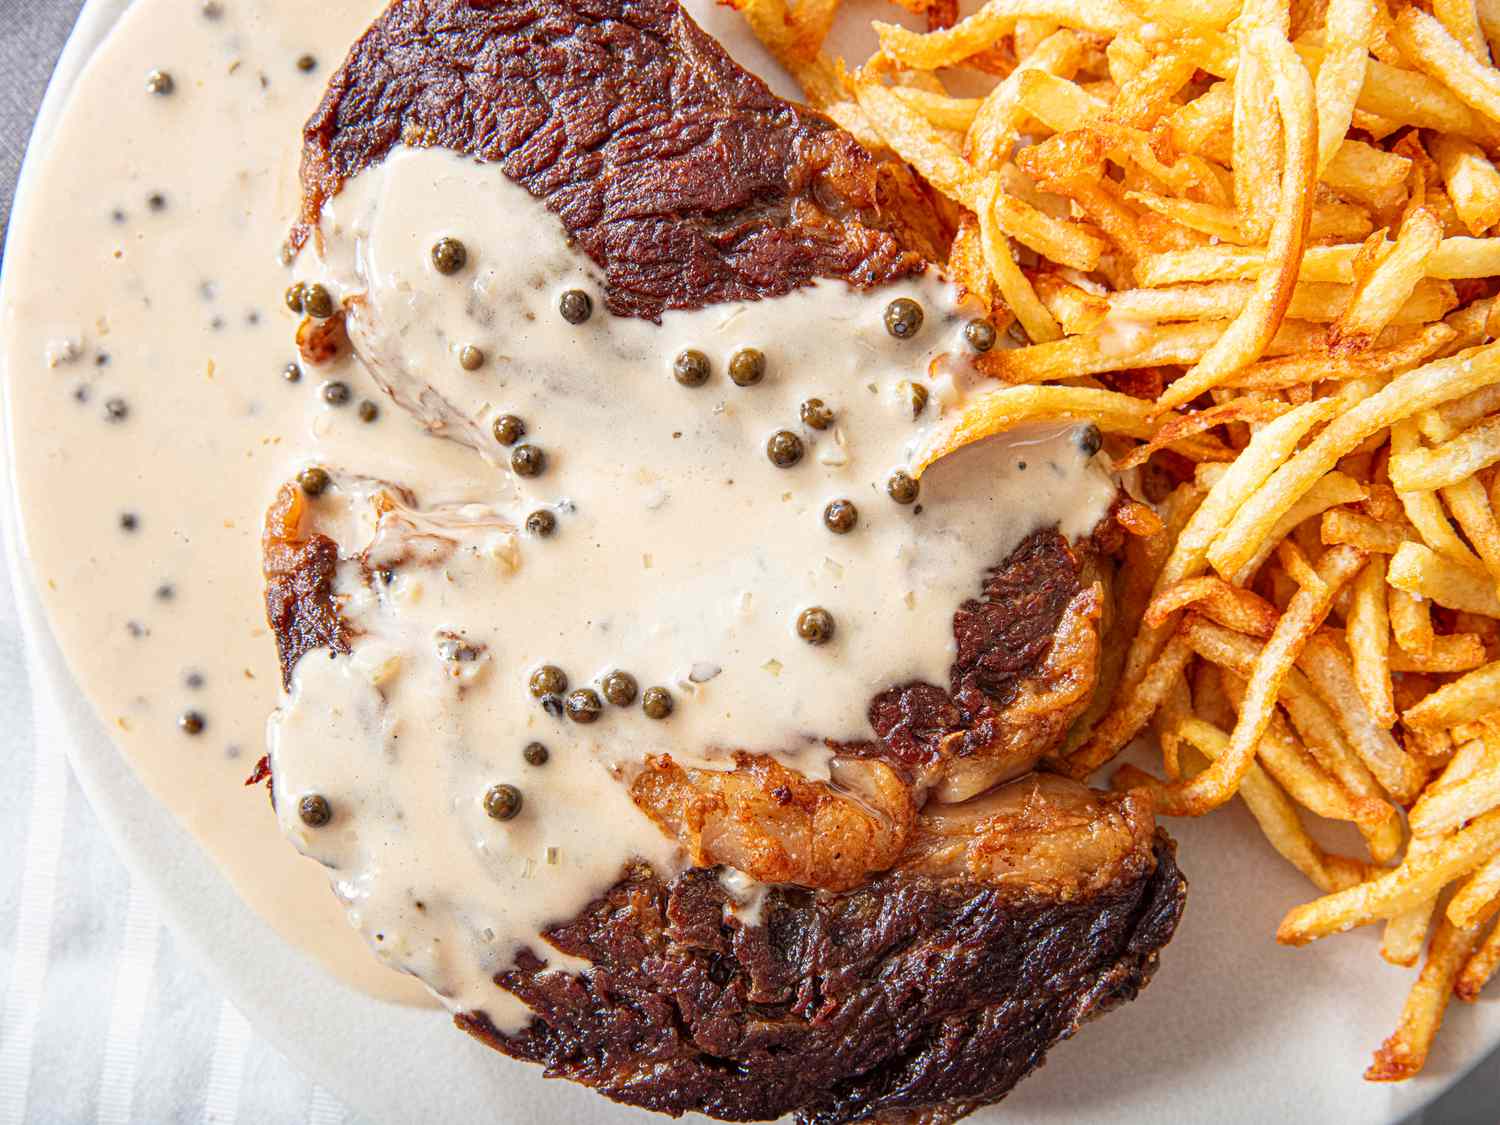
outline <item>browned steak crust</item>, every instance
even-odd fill
[[[293,667],[306,652],[325,647],[336,653],[350,652],[347,628],[338,611],[333,591],[339,547],[325,535],[315,533],[303,536],[299,527],[305,507],[304,493],[291,484],[283,487],[267,514],[263,539],[263,570],[266,586],[267,619],[277,645],[283,685],[290,690]]]
[[[396,0],[356,44],[304,131],[304,215],[297,242],[315,225],[322,205],[348,178],[381,161],[396,144],[443,147],[493,163],[549,206],[605,275],[608,307],[617,314],[659,318],[661,311],[782,294],[820,277],[873,286],[922,271],[923,259],[884,228],[897,220],[882,207],[877,164],[854,139],[814,111],[784,101],[740,67],[671,0]]]
[[[725,918],[726,895],[713,872],[695,868],[665,885],[645,871],[625,880],[581,916],[548,934],[554,945],[597,966],[582,977],[540,972],[534,957],[496,980],[531,1005],[539,1016],[517,1036],[502,1035],[481,1016],[460,1016],[458,1024],[508,1054],[545,1065],[549,1075],[581,1082],[618,1101],[674,1115],[695,1110],[728,1120],[763,1120],[795,1112],[799,1121],[829,1125],[914,1109],[952,1108],[957,1115],[1002,1097],[1087,1019],[1133,997],[1148,982],[1181,914],[1186,888],[1169,838],[1162,833],[1105,889],[1067,901],[1023,890],[897,872],[839,896],[775,888],[763,907],[764,925],[747,929]]]

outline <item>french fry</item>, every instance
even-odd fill
[[[1325,545],[1348,544],[1370,553],[1393,555],[1403,543],[1411,540],[1413,534],[1403,525],[1380,521],[1346,507],[1336,507],[1324,512],[1320,528],[1320,538]],[[1382,584],[1384,576],[1382,567]]]
[[[1476,478],[1470,477],[1442,489],[1440,493],[1454,519],[1494,580],[1500,583],[1500,531],[1483,485]]]
[[[1161,627],[1173,614],[1192,606],[1204,616],[1238,632],[1262,638],[1271,637],[1279,617],[1276,608],[1252,592],[1232,585],[1215,576],[1201,576],[1180,582],[1163,591],[1153,599],[1144,616],[1145,623],[1153,627]]]
[[[1437,897],[1430,897],[1410,909],[1396,915],[1387,921],[1382,937],[1381,955],[1389,963],[1407,967],[1414,965],[1420,957],[1437,904]],[[1418,859],[1432,851],[1440,841],[1434,838],[1415,837],[1409,842],[1406,857],[1412,860]]]
[[[1481,667],[1487,660],[1484,644],[1476,634],[1456,634],[1434,635],[1426,650],[1419,652],[1409,652],[1399,648],[1390,654],[1391,671],[1403,673],[1453,674],[1470,671]],[[1402,593],[1393,589],[1390,593]]]
[[[1302,649],[1327,614],[1337,590],[1355,574],[1365,561],[1365,556],[1353,548],[1339,547],[1328,550],[1317,569],[1318,586],[1300,590],[1280,618],[1250,672],[1245,699],[1227,749],[1207,770],[1191,779],[1155,789],[1159,809],[1169,815],[1199,815],[1231,798],[1254,758],[1255,750],[1270,721],[1282,683]]]
[[[1267,481],[1265,486],[1245,504],[1209,550],[1209,561],[1221,575],[1233,575],[1255,552],[1259,535],[1270,528],[1318,479],[1359,444],[1396,421],[1500,379],[1500,345],[1481,348],[1468,355],[1439,360],[1395,378],[1380,391],[1358,403],[1336,419]]]
[[[1140,21],[1113,0],[989,0],[979,10],[949,28],[924,34],[912,32],[898,25],[875,22],[873,26],[879,39],[882,55],[908,68],[926,70],[955,65],[992,46],[1022,18],[1045,19],[1060,26],[1108,34],[1127,31]]]
[[[980,244],[997,289],[1031,339],[1040,343],[1058,340],[1061,334],[1060,329],[1040,301],[1030,283],[1015,261],[1008,239],[999,226],[998,209],[1002,191],[998,178],[992,177],[983,193],[978,210],[980,237]]]
[[[1389,653],[1391,635],[1385,581],[1386,559],[1379,555],[1370,556],[1365,568],[1355,580],[1347,624],[1347,641],[1352,659],[1354,678],[1361,696],[1374,720],[1387,729],[1396,723],[1397,716],[1394,704]]]
[[[1317,170],[1320,175],[1333,160],[1348,131],[1360,91],[1365,81],[1369,44],[1374,31],[1375,5],[1372,0],[1330,0],[1326,10],[1324,53],[1317,75],[1315,86],[1318,124],[1318,150]]]
[[[1151,404],[1116,392],[1086,387],[1045,386],[1018,386],[989,391],[972,397],[960,418],[952,426],[935,431],[914,461],[918,474],[941,457],[967,444],[1031,421],[1093,421],[1107,432],[1124,433],[1139,437],[1147,437],[1155,429],[1150,421]]]
[[[1440,892],[1449,882],[1479,866],[1500,851],[1500,810],[1483,815],[1444,841],[1431,852],[1409,860],[1390,871],[1360,885],[1292,909],[1282,921],[1276,939],[1284,944],[1298,945],[1379,920],[1390,918]]]
[[[1255,279],[1267,265],[1267,256],[1260,249],[1234,246],[1213,246],[1148,253],[1140,257],[1135,272],[1139,284],[1153,287],[1191,282]],[[1426,277],[1452,280],[1500,275],[1500,238],[1479,238],[1457,236],[1444,238],[1427,260]],[[1355,281],[1354,266],[1360,247],[1353,244],[1309,247],[1302,258],[1298,281],[1351,284]],[[1390,243],[1381,249],[1382,255],[1390,252]]]
[[[1500,75],[1465,51],[1461,43],[1454,39],[1436,18],[1416,8],[1405,8],[1396,16],[1393,39],[1404,55],[1430,76],[1443,84],[1461,100],[1491,120],[1500,119]]]
[[[1500,616],[1500,596],[1496,596],[1495,585],[1482,570],[1460,564],[1438,554],[1424,544],[1404,543],[1392,557],[1388,567],[1388,581],[1393,587],[1430,600],[1440,605],[1489,617]]]
[[[1140,446],[1114,464],[1117,472],[1145,463],[1152,454],[1187,437],[1230,422],[1245,422],[1266,423],[1286,412],[1288,408],[1284,403],[1246,398],[1236,398],[1225,403],[1186,415],[1174,416],[1160,427],[1147,444]]]
[[[1409,298],[1424,275],[1428,261],[1442,241],[1442,226],[1430,210],[1418,209],[1405,220],[1392,250],[1364,276],[1356,281],[1354,295],[1348,307],[1335,322],[1330,332],[1330,344],[1336,350],[1350,350],[1367,348],[1392,319],[1396,310]]]
[[[1325,399],[1296,408],[1260,429],[1244,452],[1216,482],[1183,529],[1157,577],[1152,596],[1203,572],[1207,548],[1217,533],[1313,426],[1330,416],[1335,404]],[[1066,759],[1068,773],[1084,777],[1110,758],[1136,734],[1140,725],[1132,725],[1135,712],[1115,706],[1086,742]],[[1135,690],[1171,633],[1171,624],[1166,622],[1158,626],[1145,626],[1133,636],[1118,690],[1123,698]]]
[[[1500,463],[1500,414],[1488,418],[1441,445],[1431,448],[1416,448],[1391,457],[1390,470],[1392,483],[1400,489],[1408,491],[1434,490],[1458,483],[1492,464]]]
[[[1500,966],[1500,927],[1495,927],[1472,954],[1464,965],[1454,986],[1454,993],[1465,1002],[1473,1002],[1477,1000],[1482,989]]]
[[[1500,760],[1472,773],[1462,781],[1441,790],[1424,794],[1411,811],[1409,822],[1412,832],[1419,836],[1435,836],[1458,829],[1467,821],[1500,805]]]
[[[1461,138],[1434,134],[1429,144],[1433,157],[1439,166],[1446,189],[1456,211],[1472,235],[1479,236],[1500,221],[1500,172],[1478,146]]]
[[[1316,178],[1317,142],[1314,97],[1311,79],[1288,43],[1265,30],[1252,31],[1247,43],[1248,54],[1261,62],[1274,92],[1284,144],[1283,172],[1263,270],[1245,307],[1197,363],[1170,386],[1157,403],[1164,410],[1184,404],[1259,358],[1270,344],[1292,298],[1310,219],[1310,199]],[[1255,143],[1264,144],[1264,137],[1257,137]]]
[[[1405,803],[1415,798],[1425,780],[1425,772],[1366,707],[1348,662],[1342,652],[1326,637],[1318,636],[1308,641],[1298,660],[1298,665],[1308,676],[1317,692],[1334,712],[1349,743],[1388,793]]]
[[[1430,728],[1450,727],[1456,724],[1484,718],[1500,711],[1500,661],[1483,666],[1434,691],[1403,713],[1402,720],[1409,725]]]
[[[1479,928],[1461,930],[1443,917],[1432,939],[1427,960],[1407,999],[1398,1028],[1379,1049],[1364,1076],[1369,1081],[1396,1081],[1411,1077],[1421,1070],[1452,995],[1459,972],[1476,947],[1481,936]]]
[[[1454,531],[1435,493],[1421,490],[1398,491],[1398,497],[1408,519],[1429,548],[1464,566],[1480,569],[1483,565]],[[1416,419],[1402,419],[1392,425],[1390,433],[1391,460],[1395,461],[1420,449],[1421,445]]]
[[[1496,857],[1475,871],[1456,891],[1448,903],[1446,912],[1450,921],[1456,926],[1465,928],[1481,924],[1493,917],[1500,908],[1500,857]]]
[[[963,152],[972,162],[977,173],[985,174],[996,170],[1009,159],[1016,143],[1022,118],[1019,107],[1019,95],[1024,76],[1033,71],[1071,78],[1084,58],[1083,40],[1074,31],[1063,29],[1055,32],[1044,40],[1002,81],[989,92],[976,112],[964,141]]]

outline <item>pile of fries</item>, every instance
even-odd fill
[[[1111,783],[1152,790],[1160,813],[1194,817],[1241,798],[1272,845],[1324,895],[1288,913],[1276,936],[1294,946],[1369,923],[1383,924],[1382,956],[1403,967],[1425,960],[1396,1030],[1375,1054],[1367,1079],[1402,1080],[1420,1071],[1451,996],[1473,1001],[1500,959],[1500,423],[1500,68],[1500,0],[1256,0],[992,0],[960,20],[953,0],[899,0],[928,21],[926,33],[878,21],[879,51],[856,68],[822,50],[839,0],[734,0],[754,31],[802,85],[807,98],[875,151],[895,155],[920,177],[953,231],[947,273],[986,304],[1010,342],[978,360],[994,381],[932,445],[924,460],[1026,421],[1072,419],[1096,422],[1143,503],[1131,504],[1113,649],[1096,704],[1056,765],[1076,777],[1091,775],[1148,730],[1161,746],[1161,776],[1122,765]],[[1303,814],[1351,824],[1352,856],[1327,850],[1308,833]]]

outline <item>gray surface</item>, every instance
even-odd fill
[[[0,227],[8,219],[14,187],[35,112],[52,67],[82,0],[0,0]],[[21,659],[21,644],[9,587],[0,574],[0,675],[12,689],[6,696],[7,712],[5,758],[23,754],[25,760],[4,762],[10,782],[0,793],[0,938],[10,938],[23,881],[24,833],[34,740]],[[129,879],[105,842],[71,780],[67,800],[69,851],[59,875],[67,885],[60,930],[54,930],[54,947],[87,941],[90,935],[118,927],[127,908],[123,893]],[[43,1090],[33,1090],[28,1121],[92,1120],[104,1115],[97,1101],[99,1061],[82,1050],[48,1061]],[[201,1061],[204,1044],[186,1011],[167,1010],[147,1029],[150,1048],[141,1078],[156,1087],[204,1082],[205,1075],[190,1073]],[[1500,1057],[1498,1053],[1409,1125],[1496,1125],[1500,1120]],[[282,1117],[270,1106],[258,1106],[260,1120],[340,1120],[342,1112],[295,1076],[269,1045],[250,1043],[246,1078],[260,1086],[290,1083]],[[181,1007],[217,1007],[211,988],[175,961],[167,937],[157,953],[157,986],[180,990]],[[152,1099],[144,1090],[129,1112],[129,1120],[160,1120],[151,1110]],[[48,980],[48,991],[90,990],[90,982],[59,975]]]

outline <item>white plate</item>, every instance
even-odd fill
[[[1201,1120],[1231,1123],[1273,1121],[1395,1122],[1437,1095],[1500,1041],[1500,1007],[1492,999],[1471,1007],[1455,1004],[1422,1079],[1396,1087],[1365,1084],[1359,1077],[1371,1051],[1392,1026],[1412,976],[1379,961],[1373,930],[1294,951],[1277,946],[1271,936],[1285,908],[1309,896],[1308,885],[1270,854],[1244,811],[1237,807],[1203,821],[1169,825],[1181,844],[1180,859],[1193,883],[1185,919],[1152,985],[1140,999],[1083,1031],[1006,1102],[1003,1119],[1016,1125]],[[152,888],[183,944],[256,1026],[308,1072],[374,1121],[507,1121],[596,1122],[653,1119],[503,1059],[454,1031],[438,1013],[383,1005],[333,981],[282,940],[243,903],[166,808],[149,796],[82,697],[47,626],[15,533],[18,516],[14,500],[5,507],[10,561],[43,705],[55,707],[76,774],[134,875]],[[84,64],[127,6],[126,0],[90,0],[61,59],[38,121],[11,222],[26,224],[36,165]],[[763,70],[768,62],[725,9],[696,0],[688,5],[747,65]]]

